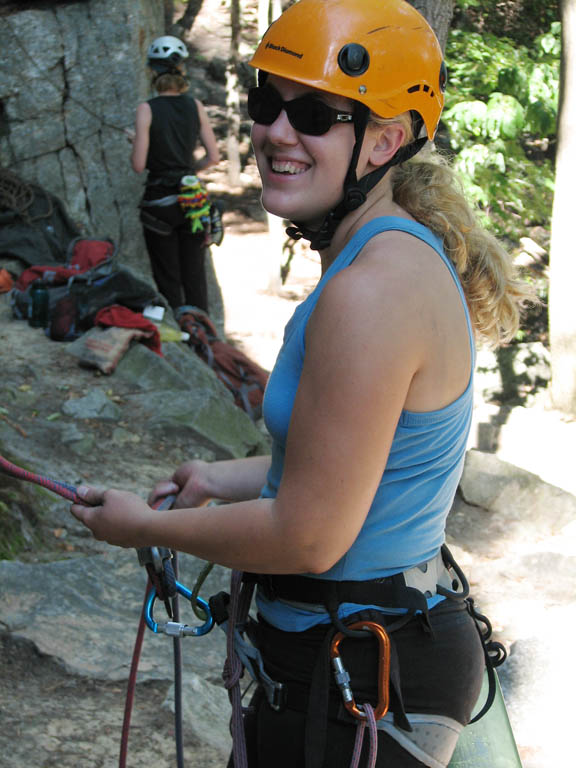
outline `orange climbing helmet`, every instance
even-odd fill
[[[291,6],[269,27],[250,62],[252,66],[264,72],[273,74],[360,102],[381,118],[392,118],[407,111],[416,111],[423,120],[428,138],[433,140],[443,107],[447,75],[441,48],[433,30],[423,16],[404,0],[300,0]]]

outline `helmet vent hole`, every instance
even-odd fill
[[[346,74],[354,77],[362,75],[368,70],[370,61],[368,52],[362,45],[354,43],[350,43],[342,47],[338,55],[338,64],[341,70]]]
[[[431,88],[427,85],[424,85],[423,88],[424,92],[428,92],[430,89]]]
[[[420,89],[420,85],[415,85],[409,88],[408,89],[408,93],[414,93],[419,91]]]

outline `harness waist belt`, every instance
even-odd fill
[[[427,611],[427,599],[437,594],[454,599],[464,599],[468,594],[468,583],[445,544],[434,558],[398,574],[373,580],[361,581],[341,581],[321,579],[298,575],[244,574],[245,580],[255,580],[265,597],[271,600],[281,599],[286,601],[326,606],[330,610],[344,602],[395,608]]]

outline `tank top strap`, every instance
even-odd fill
[[[434,249],[440,257],[450,272],[458,291],[464,307],[471,348],[473,368],[475,360],[475,351],[474,334],[466,299],[459,277],[453,264],[445,253],[442,240],[437,236],[426,226],[418,222],[400,217],[378,217],[370,221],[355,233],[330,266],[320,280],[314,292],[316,294],[315,300],[311,303],[315,304],[318,296],[326,282],[343,269],[351,265],[366,243],[375,236],[387,231],[401,231],[416,237]]]
[[[326,276],[331,275],[350,265],[367,242],[375,236],[386,231],[403,231],[420,239],[432,247],[450,267],[455,276],[455,272],[444,252],[442,241],[425,226],[418,222],[400,217],[391,217],[378,217],[365,224],[350,240],[327,271]]]

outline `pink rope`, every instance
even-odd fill
[[[370,704],[367,703],[359,706],[363,710],[366,716],[364,719],[358,721],[354,748],[350,768],[358,768],[364,740],[366,724],[368,724],[369,734],[369,752],[367,766],[366,768],[375,768],[376,764],[378,744],[378,735],[377,726],[374,714],[374,710]]]
[[[81,499],[77,493],[76,487],[70,484],[55,480],[51,478],[34,473],[17,466],[0,455],[0,471],[21,480],[31,482],[46,488],[74,503],[86,505],[86,502]]]

